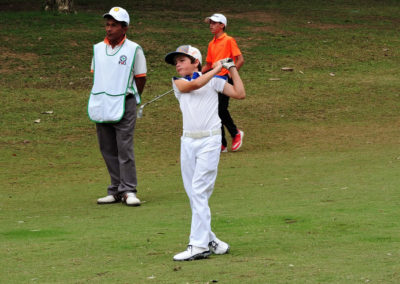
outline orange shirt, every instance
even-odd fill
[[[229,36],[225,32],[221,37],[217,38],[214,37],[209,43],[208,48],[206,62],[210,63],[211,65],[217,61],[228,57],[234,59],[238,56],[242,54],[234,38]],[[222,69],[218,75],[224,75],[228,74],[228,70]]]
[[[122,38],[121,42],[118,43],[117,46],[122,45],[127,37],[126,38],[126,34],[123,39]],[[105,37],[104,41],[107,45],[111,45],[107,37]]]

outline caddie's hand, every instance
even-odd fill
[[[212,68],[217,70],[219,72],[222,68],[223,67],[221,62],[219,61],[215,62],[212,66]]]
[[[219,61],[221,62],[223,68],[224,68],[228,70],[232,67],[236,67],[234,62],[233,59],[230,58],[226,58]]]

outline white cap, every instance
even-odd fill
[[[130,22],[130,18],[128,12],[124,9],[120,7],[114,7],[110,9],[109,13],[104,14],[103,17],[103,18],[110,17],[114,18],[115,20],[121,22],[125,22],[128,26]]]
[[[209,17],[205,18],[205,22],[208,23],[209,23],[211,19],[212,21],[221,23],[225,25],[226,28],[227,24],[227,20],[226,17],[222,14],[216,13]]]
[[[175,65],[174,59],[176,55],[186,55],[192,58],[200,60],[199,61],[201,65],[202,61],[202,56],[200,50],[190,45],[180,45],[176,50],[176,51],[169,53],[165,56],[165,61],[170,64]]]

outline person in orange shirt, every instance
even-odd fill
[[[230,58],[234,60],[237,70],[239,70],[244,63],[244,58],[234,38],[229,36],[224,32],[227,25],[227,20],[224,15],[216,13],[211,16],[206,18],[205,20],[209,25],[210,30],[214,35],[213,39],[209,42],[206,60],[206,63],[202,69],[203,74],[204,73],[210,70],[215,62],[225,58]],[[224,125],[226,127],[232,138],[232,151],[237,151],[242,145],[244,132],[237,128],[232,118],[228,109],[229,103],[229,97],[219,92],[219,104],[218,111],[222,124],[221,128],[222,132],[221,152],[227,152],[227,141],[225,137]],[[222,69],[218,75],[226,78],[230,84],[234,84],[227,69]]]

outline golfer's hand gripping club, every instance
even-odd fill
[[[227,58],[220,60],[221,63],[223,68],[227,69],[228,70],[233,67],[237,67],[236,66],[234,62],[231,58]]]

